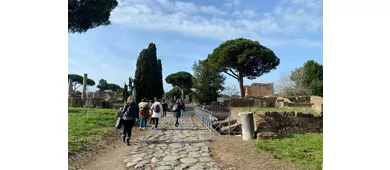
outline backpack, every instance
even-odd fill
[[[175,103],[172,109],[173,112],[174,110],[174,112],[178,110],[178,105],[176,104]]]
[[[160,111],[160,106],[157,104],[156,104],[153,109],[155,112],[159,113]]]
[[[142,107],[139,112],[140,115],[144,115],[145,113],[148,114],[148,107]]]
[[[129,117],[130,116],[131,108],[131,103],[128,103],[125,108],[125,110],[123,114],[124,116]]]

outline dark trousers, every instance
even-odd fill
[[[166,116],[166,111],[163,111],[163,116]]]
[[[135,123],[135,119],[133,120],[123,120],[123,127],[124,125],[123,132],[123,136],[126,137],[127,142],[129,142],[131,137],[131,132],[133,127]]]
[[[174,124],[178,125],[179,123],[179,117],[176,117],[176,123]]]
[[[158,126],[159,118],[151,118],[152,121],[155,128],[159,127]]]

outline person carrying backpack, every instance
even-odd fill
[[[122,136],[123,142],[127,144],[127,146],[130,146],[130,142],[131,134],[132,129],[135,123],[135,121],[138,117],[139,108],[135,101],[134,101],[132,96],[130,96],[127,98],[127,102],[123,108],[120,113],[121,113],[122,118],[123,122],[123,127],[124,125]]]
[[[153,124],[152,129],[157,129],[158,127],[159,118],[161,118],[161,115],[163,111],[163,108],[161,102],[158,101],[160,100],[157,100],[152,104],[151,109],[153,112],[152,116],[151,117],[152,122]]]
[[[146,129],[147,120],[149,117],[149,111],[150,107],[149,103],[148,103],[146,98],[144,98],[141,103],[139,103],[140,112],[139,113],[139,119],[140,117],[139,121],[140,125],[139,123],[139,130]]]

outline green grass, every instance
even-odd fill
[[[68,110],[68,152],[71,153],[83,150],[89,146],[95,141],[101,140],[106,137],[115,135],[115,122],[117,118],[116,116],[116,109],[106,109],[84,108],[79,108],[69,107]]]
[[[256,144],[259,152],[270,152],[274,158],[279,159],[286,159],[299,166],[303,168],[314,170],[322,169],[321,165],[323,161],[323,134],[296,134],[292,135],[282,135],[276,139],[262,139]]]

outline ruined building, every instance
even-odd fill
[[[245,92],[245,96],[248,97],[256,97],[273,96],[274,94],[274,90],[273,83],[252,83],[252,85],[250,86],[244,86]]]

